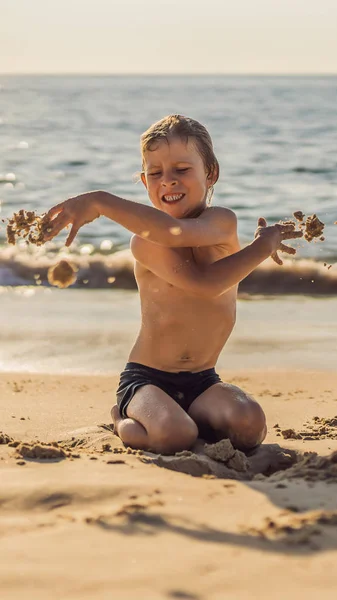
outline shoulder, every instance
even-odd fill
[[[200,217],[206,222],[211,223],[216,223],[220,227],[224,229],[228,233],[233,232],[234,234],[237,230],[237,217],[234,211],[226,207],[217,206],[213,206],[207,208]]]
[[[144,248],[146,244],[146,240],[140,236],[136,234],[135,234],[131,236],[130,244],[130,248],[132,253],[135,257],[136,259],[135,253],[137,253],[140,249],[140,251]]]
[[[235,212],[230,209],[226,207],[218,206],[212,206],[204,210],[200,217],[201,218],[209,220],[214,220],[214,219],[229,223],[230,224],[237,224],[237,218]]]
[[[135,262],[134,263],[135,274],[137,281],[141,277],[143,273],[150,271],[147,264],[147,257],[152,253],[149,250],[149,243],[145,239],[138,235],[134,234],[130,240],[130,250]]]
[[[142,264],[143,266],[150,267],[163,261],[169,262],[173,260],[174,261],[179,258],[179,248],[173,248],[160,245],[143,238],[135,233],[131,238],[130,245],[131,252],[135,260]]]
[[[206,223],[210,225],[218,231],[221,241],[217,245],[224,247],[231,254],[240,250],[240,245],[238,237],[237,222],[237,217],[234,211],[226,207],[216,206],[212,206],[205,210],[202,216]]]
[[[136,234],[131,236],[130,245],[130,249],[132,254],[135,259],[141,262],[146,257],[150,254],[153,254],[155,248],[155,252],[160,252],[160,246]]]

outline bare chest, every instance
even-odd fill
[[[150,271],[137,262],[135,263],[135,274],[143,305],[151,303],[153,309],[156,307],[163,309],[166,305],[171,307],[175,304],[182,302],[187,303],[191,302],[194,307],[202,301],[193,294],[190,294],[166,281]],[[200,265],[206,265],[211,264],[231,254],[226,246],[215,246],[213,247],[182,248],[176,249],[181,259],[181,263],[190,262]]]
[[[173,370],[199,370],[212,367],[216,362],[218,355],[229,336],[235,323],[236,287],[217,297],[196,294],[171,284],[137,262],[135,266],[135,273],[140,294],[142,319],[139,337],[130,355],[132,360],[155,366],[160,369]],[[179,248],[178,262],[192,261],[200,265],[211,264],[230,254],[229,249],[223,247]],[[165,253],[161,258],[165,259]]]

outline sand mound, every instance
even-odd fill
[[[212,444],[204,444],[204,450],[205,454],[214,460],[225,463],[229,461],[234,455],[236,451],[232,445],[229,439],[223,439],[216,443]]]
[[[278,481],[301,478],[307,481],[324,481],[328,483],[337,483],[337,450],[327,457],[317,455],[317,453],[305,453],[302,458],[299,458],[298,462],[284,471],[275,473],[269,478],[269,481]]]
[[[170,456],[160,455],[115,445],[118,439],[107,432],[102,434],[100,428],[95,428],[96,436],[91,431],[88,437],[79,437],[73,436],[68,440],[49,443],[38,442],[24,443],[12,440],[7,434],[0,433],[0,442],[16,448],[16,458],[47,460],[79,458],[83,453],[93,455],[97,458],[107,453],[114,454],[132,454],[143,462],[155,464],[161,467],[187,474],[196,477],[209,477],[239,480],[253,480],[269,478],[270,482],[277,482],[293,479],[303,479],[307,481],[325,481],[329,483],[337,483],[337,451],[326,457],[310,452],[300,456],[298,452],[282,448],[277,444],[263,444],[247,456],[233,447],[229,440],[222,440],[214,444],[208,444],[200,442],[194,451],[183,451]],[[73,454],[74,450],[80,450],[82,454]],[[113,464],[117,461],[111,457]]]
[[[196,477],[201,477],[205,476],[212,477],[234,479],[244,479],[239,473],[223,464],[213,460],[205,455],[195,453],[188,451],[183,451],[171,456],[157,455],[149,453],[145,453],[146,456],[140,458],[141,461],[147,463],[152,463],[167,469],[183,473]]]
[[[31,444],[27,443],[22,443],[17,446],[16,453],[24,458],[35,459],[42,459],[47,460],[54,459],[58,459],[67,457],[68,455],[63,449],[56,444],[49,445],[47,444],[35,443]]]
[[[13,438],[12,438],[6,434],[2,432],[0,432],[0,444],[10,444],[8,443],[13,442]]]
[[[208,444],[202,443],[197,445],[194,452],[190,451],[184,451],[171,456],[156,455],[145,451],[142,461],[153,463],[159,466],[191,475],[195,477],[200,477],[204,476],[240,480],[251,480],[258,474],[262,476],[269,476],[274,473],[292,466],[298,459],[296,452],[282,448],[277,444],[264,444],[247,456],[242,452],[235,450],[229,440],[222,440],[214,444]]]
[[[205,444],[204,449],[205,454],[209,457],[214,460],[225,464],[231,469],[241,472],[246,472],[249,470],[250,464],[247,458],[244,453],[237,450],[233,447],[229,439],[224,439],[214,444]]]
[[[113,457],[114,454],[133,455],[139,460],[196,477],[208,477],[249,481],[268,478],[272,483],[290,479],[303,479],[307,481],[323,481],[337,483],[337,451],[325,457],[312,452],[301,454],[296,451],[280,447],[278,444],[263,444],[253,451],[244,453],[234,448],[229,440],[225,439],[213,444],[208,444],[199,439],[192,451],[183,451],[170,456],[166,456],[124,447],[108,426],[98,426],[77,430],[66,435],[65,439],[49,443],[39,441],[25,442],[14,440],[5,433],[0,433],[0,443],[15,448],[16,457],[21,459],[52,460],[79,458],[85,454],[96,459],[110,454],[112,464],[123,457]],[[335,429],[337,417],[322,419],[315,417],[314,422],[319,429],[325,428],[324,436],[329,434],[329,426]]]

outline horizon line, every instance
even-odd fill
[[[281,72],[251,72],[247,73],[241,72],[171,72],[164,73],[156,72],[139,72],[127,72],[123,73],[115,72],[82,72],[78,71],[70,72],[63,72],[0,72],[0,76],[98,76],[118,76],[123,77],[134,76],[151,77],[155,76],[159,77],[180,76],[209,76],[242,77],[299,77],[317,77],[322,76],[326,77],[330,76],[333,77],[337,76],[337,72]]]

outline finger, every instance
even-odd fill
[[[56,205],[50,209],[47,213],[46,217],[47,217],[50,219],[52,219],[59,214],[62,210],[64,206],[65,202],[63,202]]]
[[[51,227],[47,228],[51,230],[50,231],[45,233],[44,236],[45,241],[48,241],[57,235],[64,228],[71,222],[70,216],[66,214],[62,214],[55,218],[51,225]]]
[[[280,257],[279,257],[277,252],[273,252],[271,255],[271,257],[277,264],[281,266],[282,264],[283,266],[283,262]]]
[[[284,233],[288,233],[288,232],[290,233],[295,231],[295,226],[293,225],[288,225],[284,226],[281,226],[281,231]]]
[[[69,235],[65,243],[65,246],[68,247],[70,246],[76,236],[78,232],[79,228],[74,225],[73,225]]]
[[[258,220],[258,227],[265,227],[267,226],[267,222],[265,218],[261,217]]]
[[[303,237],[303,232],[301,231],[292,231],[282,234],[282,239],[286,240],[288,239],[292,239],[299,238]]]
[[[278,223],[274,225],[280,230],[281,233],[292,232],[295,230],[295,225],[293,224],[280,224]]]
[[[288,254],[294,255],[295,253],[296,255],[296,249],[293,248],[286,245],[282,243],[280,243],[279,248],[279,250]]]

